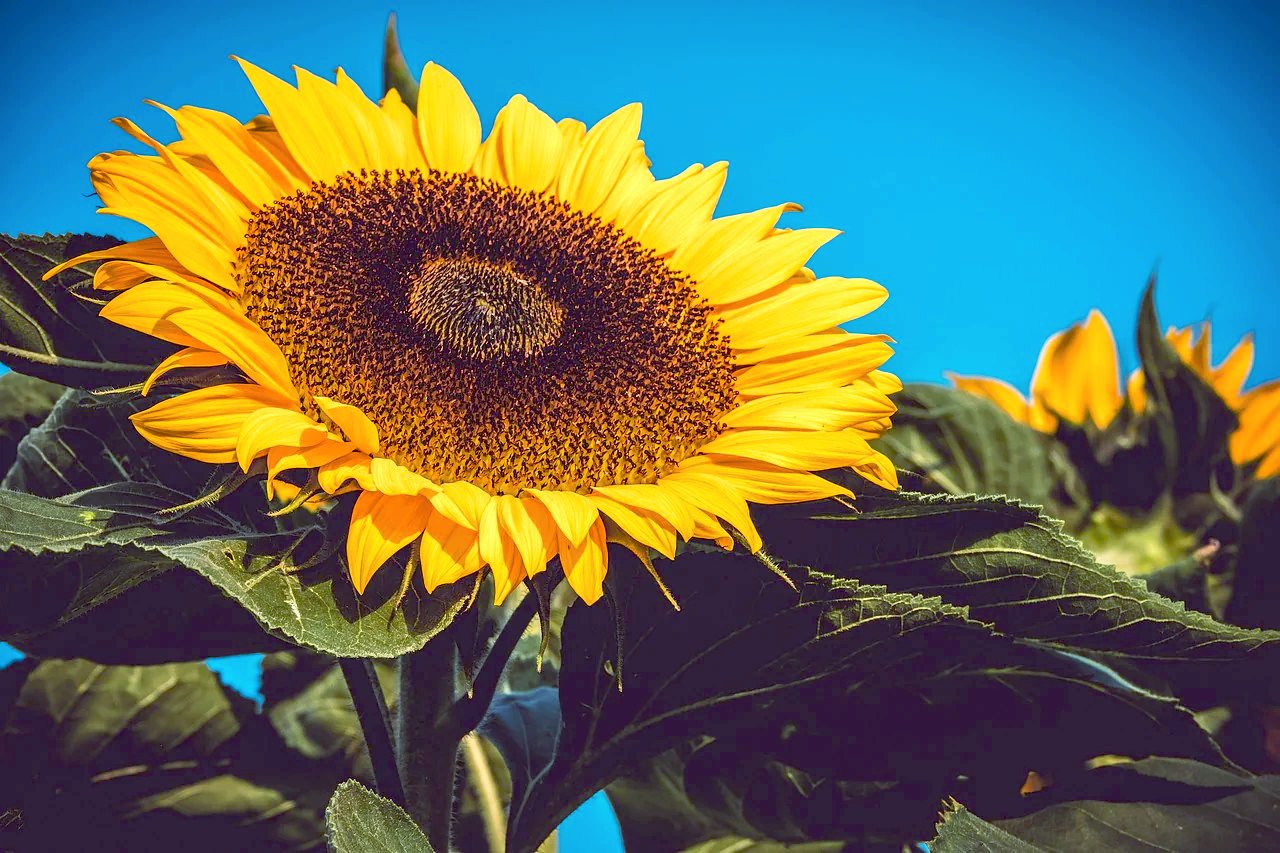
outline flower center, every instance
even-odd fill
[[[719,433],[721,416],[735,404],[733,351],[692,282],[625,233],[544,194],[527,193],[475,177],[416,171],[348,173],[267,205],[252,215],[235,269],[246,314],[282,348],[305,411],[321,417],[312,396],[323,395],[361,408],[379,429],[383,454],[438,482],[467,480],[495,493],[515,494],[526,488],[585,490],[597,485],[652,482]]]
[[[427,258],[409,285],[408,311],[424,330],[444,348],[460,356],[482,361],[516,355],[529,357],[541,352],[560,338],[565,311],[540,286],[510,269],[468,258]]]

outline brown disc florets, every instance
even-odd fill
[[[247,313],[282,348],[307,409],[318,415],[310,396],[322,395],[360,407],[380,429],[383,453],[437,481],[468,480],[493,491],[513,493],[523,488],[584,489],[595,485],[650,482],[717,434],[719,418],[734,405],[733,359],[729,344],[690,280],[625,233],[548,196],[516,190],[471,176],[412,171],[347,174],[266,206],[252,217],[236,268]]]

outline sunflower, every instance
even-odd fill
[[[957,388],[992,401],[1017,420],[1045,433],[1053,433],[1061,420],[1078,426],[1088,422],[1101,429],[1109,425],[1127,404],[1136,413],[1146,409],[1147,399],[1142,371],[1133,371],[1122,392],[1118,354],[1111,328],[1101,313],[1095,309],[1081,322],[1051,336],[1044,345],[1032,378],[1029,400],[1008,383],[992,378],[950,375]],[[1230,457],[1241,467],[1256,463],[1255,477],[1264,478],[1280,473],[1280,380],[1270,381],[1247,391],[1243,389],[1252,365],[1254,349],[1251,335],[1244,336],[1218,366],[1211,365],[1211,325],[1206,321],[1198,327],[1169,328],[1166,338],[1181,360],[1203,379],[1238,416],[1238,424],[1229,441]]]
[[[232,365],[237,379],[172,396],[132,417],[139,434],[164,450],[209,463],[265,464],[267,489],[296,493],[281,476],[307,477],[304,494],[321,499],[356,491],[346,545],[350,577],[359,592],[388,559],[409,545],[429,591],[488,568],[499,600],[558,556],[571,587],[588,603],[601,597],[610,540],[625,544],[652,568],[651,552],[674,558],[680,539],[761,547],[747,504],[791,503],[849,493],[813,472],[849,466],[883,487],[897,487],[894,467],[867,443],[888,429],[898,380],[880,369],[891,353],[887,336],[848,333],[839,326],[882,305],[887,291],[865,279],[816,278],[805,264],[837,231],[777,227],[793,204],[714,218],[727,164],[698,165],[656,181],[638,135],[642,108],[628,104],[589,128],[575,119],[555,121],[518,94],[501,109],[483,141],[479,115],[456,77],[432,62],[424,68],[415,112],[393,91],[374,103],[339,69],[334,83],[298,69],[296,87],[238,59],[268,113],[246,124],[208,108],[156,106],[175,120],[180,141],[162,145],[126,119],[115,122],[154,153],[107,152],[88,164],[102,210],[144,224],[155,236],[72,259],[49,273],[96,259],[95,286],[117,293],[102,316],[182,347],[156,367],[141,392],[171,370]]]

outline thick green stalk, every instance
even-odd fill
[[[399,658],[399,698],[396,723],[396,751],[400,777],[404,785],[406,809],[423,830],[434,849],[443,853],[449,849],[459,747],[465,731],[457,724],[453,713],[458,675],[457,651],[451,636],[447,632],[430,640],[421,650]]]

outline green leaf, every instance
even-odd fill
[[[32,429],[45,419],[62,393],[63,387],[34,377],[10,371],[0,375],[0,480],[11,467],[16,457],[18,443]]]
[[[1045,851],[1105,850],[1120,853],[1146,853],[1151,850],[1205,850],[1250,851],[1280,848],[1280,776],[1251,776],[1180,759],[1160,758],[1101,768],[1084,775],[1075,788],[1046,789],[1046,799],[1057,801],[1028,815],[996,821],[1001,829]]]
[[[1182,361],[1164,335],[1155,307],[1155,278],[1153,274],[1144,293],[1138,323],[1138,350],[1148,398],[1150,414],[1159,446],[1163,448],[1166,477],[1176,495],[1208,492],[1216,472],[1222,472],[1228,482],[1231,466],[1228,451],[1228,439],[1237,426],[1237,418],[1230,408],[1204,380]]]
[[[892,428],[878,442],[878,446],[899,467],[918,472],[941,490],[953,494],[1003,494],[1041,505],[1050,503],[1056,482],[1046,439],[1030,427],[1017,422],[992,402],[952,388],[919,383],[909,384],[893,398],[898,408]]]
[[[1104,655],[1118,663],[1137,665],[1177,686],[1179,695],[1202,701],[1231,696],[1280,697],[1280,685],[1269,675],[1280,669],[1280,633],[1226,626],[1147,590],[1143,583],[1097,561],[1054,521],[1033,508],[1002,499],[874,492],[862,484],[856,513],[834,502],[768,509],[757,515],[766,546],[775,556],[868,583],[881,583],[896,591],[943,596],[952,604],[968,607],[971,618],[988,622],[1003,633],[1045,641],[1061,647]]]
[[[79,388],[125,385],[142,381],[174,347],[97,317],[99,306],[76,294],[89,291],[94,264],[80,265],[44,282],[42,276],[57,264],[73,256],[119,244],[114,238],[82,235],[45,236],[14,236],[0,235],[0,361],[20,371],[48,381]]]
[[[682,610],[672,611],[649,577],[621,559],[611,562],[612,599],[620,610],[621,650],[608,609],[575,604],[565,618],[560,701],[564,716],[552,760],[514,811],[509,846],[514,850],[530,849],[574,806],[622,773],[691,737],[714,736],[722,755],[773,758],[815,776],[854,781],[926,779],[937,789],[928,804],[950,792],[949,781],[963,774],[985,789],[1013,798],[1029,769],[1075,763],[1118,749],[1221,759],[1208,737],[1175,701],[1144,692],[1091,661],[999,636],[942,602],[796,569],[799,594],[742,556],[689,552],[665,576]],[[849,826],[829,817],[814,819],[811,807],[803,805],[795,827],[777,828],[766,810],[747,822],[767,837],[790,841],[832,839],[825,833],[854,831],[873,810],[849,811]],[[743,778],[739,767],[714,767],[714,778]],[[932,812],[915,815],[921,833],[931,828]],[[876,732],[873,743],[852,735],[857,732]]]
[[[419,84],[408,67],[399,42],[396,13],[392,12],[388,19],[384,42],[383,77],[382,91],[395,90],[410,110],[416,112],[418,99]]]
[[[1280,568],[1277,564],[1277,555],[1280,551],[1280,478],[1275,477],[1258,482],[1250,491],[1244,503],[1231,597],[1225,613],[1226,621],[1243,626],[1275,629],[1280,627]]]
[[[952,802],[944,812],[937,828],[937,836],[928,846],[930,853],[1040,853],[1040,849],[977,817],[957,803]]]
[[[348,780],[338,786],[325,812],[328,848],[333,853],[433,853],[433,849],[425,836],[405,811],[394,803],[376,794],[354,780]]]
[[[0,671],[3,729],[0,751],[5,757],[5,772],[0,775],[0,810],[17,815],[15,836],[6,848],[41,850],[76,850],[89,838],[104,849],[199,849],[306,850],[318,846],[322,840],[321,807],[328,793],[325,776],[312,765],[291,754],[255,716],[252,703],[226,691],[206,665],[193,663],[146,667],[108,667],[76,660],[34,662]]]
[[[343,674],[332,657],[297,650],[267,656],[263,662],[263,711],[285,744],[307,758],[325,762],[342,775],[372,783],[374,778],[359,718],[356,712]],[[378,667],[384,698],[393,712],[397,695],[395,667],[389,663]]]
[[[101,605],[123,595],[118,607],[105,614],[128,620],[172,608],[172,601],[145,593],[148,584],[169,572],[193,570],[204,579],[197,595],[182,600],[188,615],[157,618],[149,635],[145,621],[125,626],[110,620],[78,626],[82,636],[104,637],[107,644],[81,653],[113,660],[131,660],[129,648],[166,649],[188,660],[226,651],[274,651],[280,638],[338,657],[394,657],[417,649],[447,625],[463,604],[466,583],[427,595],[417,580],[398,609],[395,605],[400,578],[394,561],[379,572],[364,595],[357,596],[335,552],[347,530],[342,512],[271,519],[260,487],[246,487],[219,502],[176,513],[166,511],[201,497],[213,486],[205,479],[215,470],[155,449],[139,439],[126,418],[136,405],[95,406],[87,395],[69,391],[43,426],[31,432],[19,446],[18,459],[3,485],[23,492],[0,490],[0,553],[5,553],[4,582],[30,596],[30,608],[1,623],[5,639],[33,645],[74,620],[89,619]],[[191,614],[226,614],[228,601],[248,610],[267,635],[235,629],[233,638],[215,630],[217,652],[211,651],[199,634],[182,633],[193,626]],[[190,580],[176,582],[166,592],[191,589]],[[117,629],[129,645],[109,642]],[[226,625],[248,627],[242,618],[231,617]],[[316,566],[297,569],[315,554]],[[51,640],[61,649],[70,642]]]

